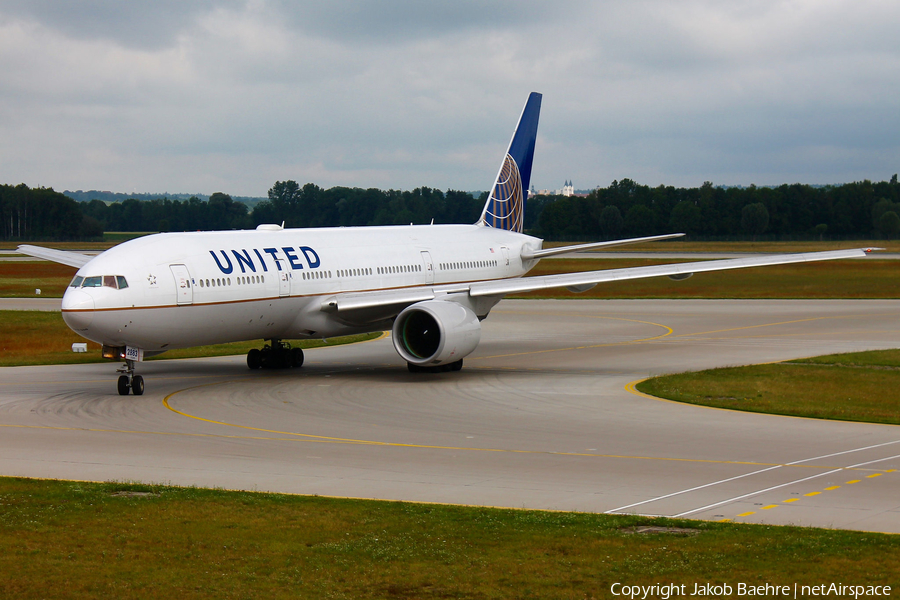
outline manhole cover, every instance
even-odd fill
[[[650,526],[638,526],[636,527],[630,527],[621,529],[623,532],[629,534],[670,534],[686,536],[690,536],[699,534],[702,531],[698,529],[674,527]]]

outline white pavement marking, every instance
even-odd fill
[[[899,440],[883,443],[804,459],[770,467],[741,475],[728,478],[649,499],[613,509],[604,512],[608,514],[616,513],[633,507],[655,502],[672,497],[684,494],[770,471],[809,462],[851,453],[864,451],[899,443]],[[835,470],[792,482],[748,494],[698,509],[694,509],[674,516],[678,517],[697,512],[752,495],[804,481],[838,471],[856,467],[842,467]],[[871,462],[878,462],[888,458]]]

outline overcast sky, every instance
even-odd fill
[[[153,2],[28,0],[0,0],[0,183],[70,189],[264,196],[276,179],[349,186],[409,189],[424,185],[443,189],[488,190],[529,91],[544,93],[532,183],[538,188],[559,188],[567,178],[584,190],[626,177],[651,185],[837,183],[863,179],[884,180],[900,170],[900,3],[895,0],[624,0],[493,0],[290,1],[286,0],[158,0]]]

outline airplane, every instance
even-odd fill
[[[580,251],[680,237],[681,233],[543,249],[543,240],[523,233],[524,204],[529,188],[542,94],[530,93],[479,220],[475,224],[312,228],[291,229],[277,224],[260,224],[255,230],[161,233],[127,241],[95,256],[28,245],[17,247],[24,254],[79,268],[61,300],[62,317],[68,326],[80,335],[102,345],[102,357],[123,362],[116,386],[119,394],[143,395],[145,383],[134,367],[144,359],[172,349],[258,339],[269,343],[246,354],[249,369],[301,367],[304,353],[284,340],[323,338],[390,330],[394,348],[412,372],[458,371],[480,342],[481,322],[506,294],[561,287],[580,293],[604,282],[662,276],[682,280],[698,272],[867,256],[868,249],[780,255],[525,277],[542,258]]]

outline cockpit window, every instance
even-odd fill
[[[108,287],[114,289],[124,289],[129,287],[125,277],[117,275],[105,275],[101,276],[94,276],[88,277],[76,276],[71,283],[69,287]]]

